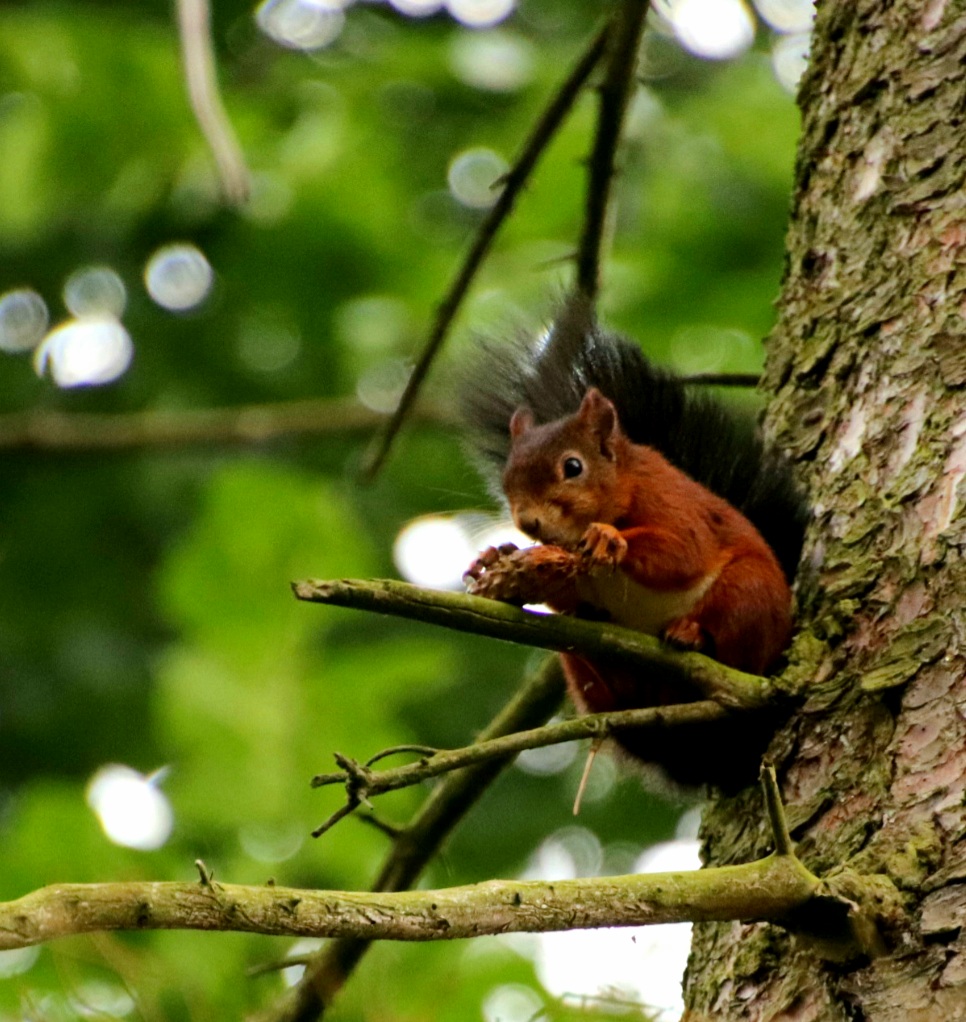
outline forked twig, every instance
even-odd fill
[[[344,784],[347,795],[346,803],[312,834],[319,836],[369,800],[384,793],[415,785],[443,774],[493,760],[503,760],[522,751],[591,738],[596,746],[621,729],[670,728],[723,720],[730,712],[712,699],[686,703],[585,715],[561,722],[480,741],[462,748],[449,750],[434,750],[415,762],[379,771],[370,770],[348,757],[336,753],[340,771],[318,775],[312,779],[312,787]],[[384,753],[379,753],[368,762],[379,759]]]

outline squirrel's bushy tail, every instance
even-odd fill
[[[495,490],[510,449],[509,420],[516,407],[529,406],[539,424],[575,413],[588,387],[595,386],[614,403],[624,432],[634,442],[654,447],[676,466],[739,509],[756,526],[775,553],[789,580],[795,576],[808,511],[787,459],[766,444],[751,418],[728,408],[703,388],[686,386],[675,374],[651,364],[633,342],[601,330],[585,303],[569,300],[548,332],[542,338],[480,343],[477,358],[465,371],[460,402],[472,446]]]

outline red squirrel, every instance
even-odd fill
[[[657,636],[682,649],[699,650],[728,665],[757,674],[772,668],[788,643],[792,627],[791,592],[785,572],[800,548],[804,508],[787,466],[718,404],[703,396],[690,404],[682,383],[650,365],[630,342],[600,332],[584,310],[570,307],[542,346],[505,349],[497,381],[478,387],[470,402],[477,426],[490,432],[491,456],[505,453],[500,485],[517,527],[540,544],[520,550],[511,545],[485,550],[465,574],[470,593],[515,603],[545,603],[558,612],[602,618]],[[640,737],[625,731],[620,743],[642,759],[659,762],[674,776],[687,782],[711,780],[733,787],[746,772],[753,773],[761,750],[761,722],[748,719],[725,735],[711,736],[706,725],[686,734]],[[561,656],[571,696],[579,712],[593,712],[689,701],[700,696],[681,675],[641,670],[567,654]],[[783,515],[784,522],[770,522],[774,545],[785,555],[786,568],[751,519],[728,499],[739,488],[752,512]],[[715,443],[689,465],[686,441],[674,432],[691,428],[697,443]],[[500,431],[493,419],[513,400],[519,401]],[[704,467],[714,491],[685,470]],[[579,394],[579,405],[568,414],[555,414]],[[657,448],[664,429],[666,454]],[[651,442],[627,435],[631,428]],[[491,442],[504,434],[503,448]]]

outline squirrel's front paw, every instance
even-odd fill
[[[627,552],[627,542],[615,527],[604,523],[592,523],[582,537],[577,550],[584,561],[592,566],[615,568],[625,559]]]
[[[517,577],[518,568],[511,560],[511,556],[519,552],[519,548],[513,543],[504,543],[497,547],[492,546],[483,551],[468,567],[462,578],[469,594],[513,603],[520,602]]]
[[[699,651],[705,648],[706,642],[706,635],[699,623],[692,618],[682,617],[670,623],[664,630],[661,637],[667,643],[682,651]]]
[[[498,546],[491,546],[480,553],[463,574],[462,579],[465,585],[470,586],[476,581],[480,580],[488,569],[492,568],[503,556],[508,555],[519,549],[514,543],[505,543]]]

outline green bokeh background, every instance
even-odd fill
[[[403,622],[295,603],[287,586],[291,578],[394,575],[392,540],[414,515],[491,506],[449,429],[410,428],[374,486],[358,486],[359,438],[294,439],[263,446],[72,454],[0,449],[0,898],[14,898],[49,882],[192,878],[199,857],[224,881],[360,888],[368,886],[387,848],[383,835],[350,819],[316,843],[307,834],[338,805],[338,793],[307,786],[337,750],[362,757],[397,742],[464,745],[510,695],[533,656],[525,651]],[[113,385],[64,392],[34,373],[29,357],[0,354],[0,412],[170,410],[353,394],[360,377],[390,360],[411,358],[482,214],[459,205],[447,191],[447,167],[459,152],[483,145],[510,161],[534,118],[595,28],[601,7],[576,0],[528,0],[494,32],[527,52],[532,69],[521,86],[501,93],[468,85],[454,70],[454,49],[476,34],[443,14],[415,21],[374,2],[352,7],[338,42],[312,54],[282,48],[257,31],[251,2],[215,0],[214,27],[225,101],[257,183],[252,207],[239,213],[220,204],[211,162],[186,102],[169,4],[38,0],[0,7],[0,292],[28,285],[42,294],[59,321],[65,277],[92,263],[113,266],[129,289],[124,322],[137,347],[133,367]],[[632,108],[602,306],[606,320],[639,339],[648,354],[686,370],[757,371],[778,285],[798,115],[770,69],[770,32],[762,25],[755,48],[736,61],[703,62],[657,31],[646,40],[645,88]],[[129,991],[135,1006],[126,1017],[150,1020],[236,1019],[282,990],[278,973],[246,979],[246,969],[284,956],[292,942],[261,937],[166,933],[75,938],[41,949],[30,968],[0,979],[0,1019],[79,1017],[92,991]],[[539,325],[567,280],[566,256],[578,233],[594,103],[587,93],[555,142],[470,294],[443,362],[457,361],[474,333]],[[478,1018],[489,990],[510,982],[540,989],[528,959],[494,943],[471,954],[465,944],[377,947],[330,1017],[338,1021]],[[548,778],[510,769],[471,813],[424,881],[443,886],[519,874],[543,839],[571,825],[579,761]],[[161,849],[143,853],[111,843],[84,798],[90,776],[108,762],[166,774],[161,784],[175,811],[174,835]],[[611,849],[641,848],[672,835],[681,805],[624,776],[583,809],[579,822]],[[153,304],[140,281],[147,258],[172,240],[198,244],[216,271],[215,293],[198,311],[177,316]],[[420,803],[419,790],[387,796],[381,811],[401,821]],[[431,396],[446,404],[446,364],[430,380]],[[593,1015],[548,1002],[547,1018]]]

